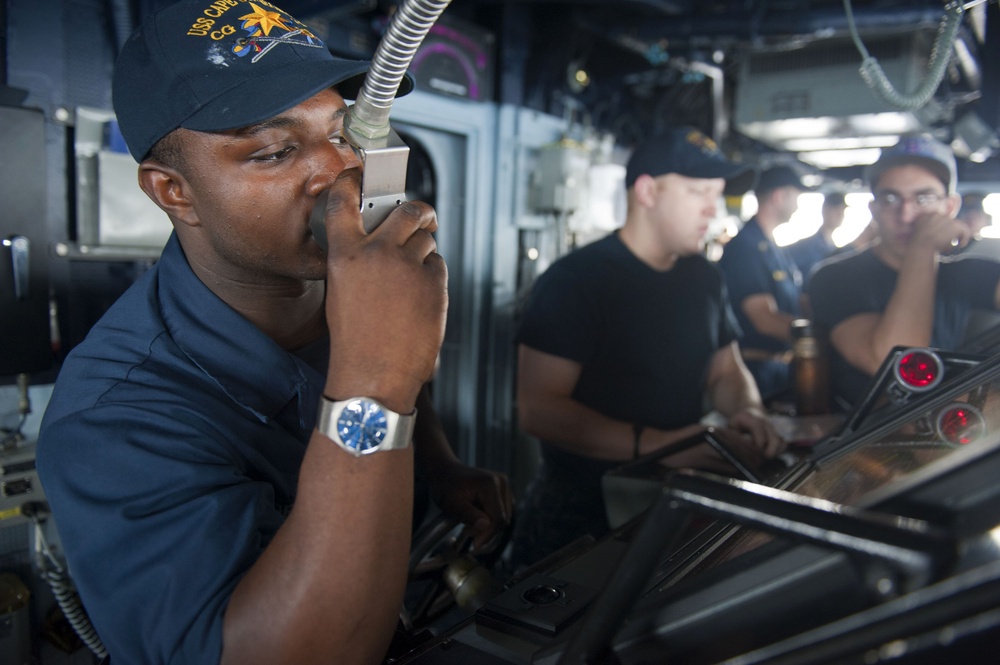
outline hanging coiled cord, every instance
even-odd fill
[[[68,573],[51,551],[42,524],[42,515],[46,514],[38,509],[25,510],[22,506],[22,513],[31,519],[34,526],[35,548],[35,557],[39,576],[47,582],[59,607],[76,634],[95,656],[102,659],[106,657],[108,653],[81,603],[76,589]]]
[[[352,109],[350,120],[350,129],[370,138],[380,138],[389,132],[389,114],[391,105],[408,66],[427,33],[451,0],[407,0],[399,8],[390,22],[388,30],[380,42],[363,86]]]
[[[953,2],[948,4],[930,55],[927,74],[923,82],[912,94],[905,95],[897,91],[876,59],[870,55],[859,36],[854,19],[850,0],[843,0],[849,28],[853,40],[863,59],[860,69],[861,77],[872,91],[881,99],[893,107],[902,110],[916,110],[926,105],[932,98],[943,78],[948,64],[950,51],[954,42],[966,8],[962,4]]]

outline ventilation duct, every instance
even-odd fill
[[[799,154],[799,159],[819,167],[844,166],[867,163],[879,147],[892,144],[900,133],[923,130],[939,119],[940,107],[933,101],[920,110],[903,112],[893,108],[875,96],[858,73],[861,57],[850,39],[830,39],[816,42],[795,50],[750,52],[742,60],[740,81],[734,99],[734,123],[740,132],[775,148]],[[923,31],[865,40],[868,50],[879,62],[897,90],[908,92],[918,87],[925,77],[932,39]]]

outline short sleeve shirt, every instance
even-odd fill
[[[766,237],[754,218],[747,222],[736,236],[725,247],[719,262],[739,325],[743,333],[740,343],[742,347],[776,352],[790,349],[789,344],[758,332],[743,311],[742,304],[746,298],[759,294],[773,295],[779,311],[797,316],[801,314],[799,301],[802,282],[799,270],[785,250],[777,246]]]
[[[72,574],[87,611],[114,663],[218,664],[222,647],[222,617],[232,590],[275,535],[294,503],[299,469],[313,426],[327,362],[322,350],[312,364],[285,351],[217,297],[192,273],[175,235],[171,236],[159,261],[116,302],[64,362],[44,417],[37,446],[38,468]]]
[[[700,255],[680,258],[669,271],[656,271],[635,257],[614,233],[558,260],[535,282],[516,340],[539,351],[576,361],[583,367],[573,398],[609,417],[666,429],[697,423],[703,412],[702,398],[708,365],[715,352],[736,339],[738,331],[727,300],[724,283],[717,268]]]

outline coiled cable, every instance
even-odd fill
[[[872,91],[881,99],[893,107],[902,110],[915,110],[923,107],[930,101],[943,79],[949,60],[949,55],[965,12],[965,5],[954,2],[948,4],[929,58],[927,74],[920,86],[911,94],[906,95],[897,91],[876,59],[870,55],[857,32],[850,0],[843,0],[849,28],[853,40],[863,58],[860,70],[861,77]]]
[[[53,593],[55,599],[63,614],[77,635],[96,657],[103,659],[107,656],[107,650],[92,624],[81,602],[77,591],[68,573],[52,552],[45,535],[39,510],[24,510],[23,506],[21,511],[32,520],[34,526],[35,548],[35,556],[39,576],[47,582]]]

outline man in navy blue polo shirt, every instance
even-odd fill
[[[504,479],[460,465],[440,439],[410,445],[417,405],[442,342],[447,303],[446,268],[435,246],[436,213],[425,203],[405,202],[368,235],[359,214],[360,161],[344,138],[345,99],[356,95],[369,63],[336,59],[308,27],[268,3],[224,3],[199,0],[180,2],[151,17],[124,45],[114,72],[113,97],[121,132],[138,164],[141,189],[170,217],[175,229],[158,263],[121,297],[65,361],[37,442],[39,470],[81,598],[114,663],[247,663],[377,662],[383,657],[395,627],[407,577],[416,461],[451,494],[443,506],[480,529],[482,539],[501,526],[510,505]],[[320,195],[329,195],[325,216],[328,251],[310,233],[310,213]]]
[[[822,223],[819,229],[813,234],[786,247],[786,251],[795,263],[801,274],[804,286],[808,284],[808,279],[814,266],[835,252],[837,248],[833,240],[833,234],[843,223],[847,206],[844,194],[837,192],[825,194],[821,210]]]
[[[765,400],[781,394],[791,388],[791,322],[801,316],[800,304],[802,281],[800,272],[785,249],[776,245],[772,234],[779,225],[788,222],[797,209],[799,194],[807,189],[790,166],[778,165],[761,172],[755,190],[758,203],[758,212],[725,247],[719,265],[725,276],[727,288],[741,329],[740,351]]]

